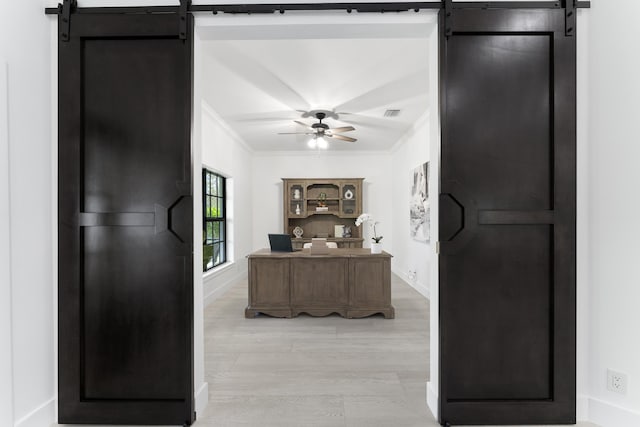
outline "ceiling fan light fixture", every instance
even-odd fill
[[[277,134],[284,135],[311,135],[314,137],[307,141],[308,148],[325,150],[329,148],[329,142],[326,138],[331,138],[331,143],[337,140],[347,142],[354,142],[358,139],[342,135],[343,133],[357,130],[352,126],[341,126],[332,128],[327,124],[321,121],[328,116],[337,118],[337,114],[329,111],[315,111],[315,116],[318,122],[312,124],[308,124],[294,119],[294,123],[305,128],[305,132],[282,132]],[[305,113],[302,117],[308,117],[310,114]]]

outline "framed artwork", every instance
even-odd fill
[[[430,212],[428,192],[429,161],[413,169],[412,177],[410,203],[410,237],[417,241],[426,242],[430,242]]]

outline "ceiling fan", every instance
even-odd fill
[[[279,133],[280,135],[291,134],[313,135],[312,141],[321,140],[324,138],[331,138],[349,142],[354,142],[358,140],[356,139],[339,134],[345,132],[353,131],[356,129],[351,126],[340,127],[336,128],[330,128],[327,124],[322,122],[325,117],[329,116],[337,119],[337,115],[335,113],[323,111],[316,111],[311,114],[304,114],[303,117],[309,117],[313,114],[318,120],[318,122],[311,125],[295,120],[294,122],[308,129],[306,132],[293,132]]]

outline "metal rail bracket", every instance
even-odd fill
[[[565,35],[569,37],[573,36],[575,33],[576,21],[577,23],[576,16],[576,0],[565,0]]]
[[[68,40],[71,14],[139,14],[143,13],[178,14],[180,39],[186,39],[188,35],[188,13],[206,12],[216,14],[220,13],[237,14],[271,14],[279,12],[281,15],[287,11],[330,11],[341,10],[351,13],[355,11],[361,13],[384,13],[443,9],[445,14],[446,36],[451,36],[453,32],[453,10],[473,8],[488,9],[524,9],[549,8],[556,9],[565,8],[567,24],[566,31],[568,36],[573,36],[576,32],[575,26],[576,18],[576,8],[590,8],[592,2],[583,0],[523,1],[495,1],[477,2],[442,0],[433,0],[418,2],[379,2],[339,3],[289,3],[273,4],[269,3],[247,4],[200,4],[192,5],[192,0],[180,0],[179,6],[134,6],[112,7],[78,7],[77,0],[63,0],[65,2],[54,8],[45,8],[45,14],[50,15],[58,15],[62,17],[60,29],[60,36],[62,40]]]
[[[453,4],[452,0],[443,0],[444,20],[444,29],[445,35],[448,39],[453,33]]]
[[[189,9],[191,5],[191,0],[180,0],[180,4],[178,13],[179,19],[179,38],[186,41],[188,33],[188,22],[187,17]]]
[[[70,25],[71,15],[72,11],[76,9],[77,5],[77,0],[63,0],[63,3],[58,5],[59,15],[60,15],[59,36],[61,41],[69,42],[70,37]]]

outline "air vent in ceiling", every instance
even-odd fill
[[[396,117],[400,114],[400,110],[396,109],[389,109],[385,111],[384,116],[385,117]]]

